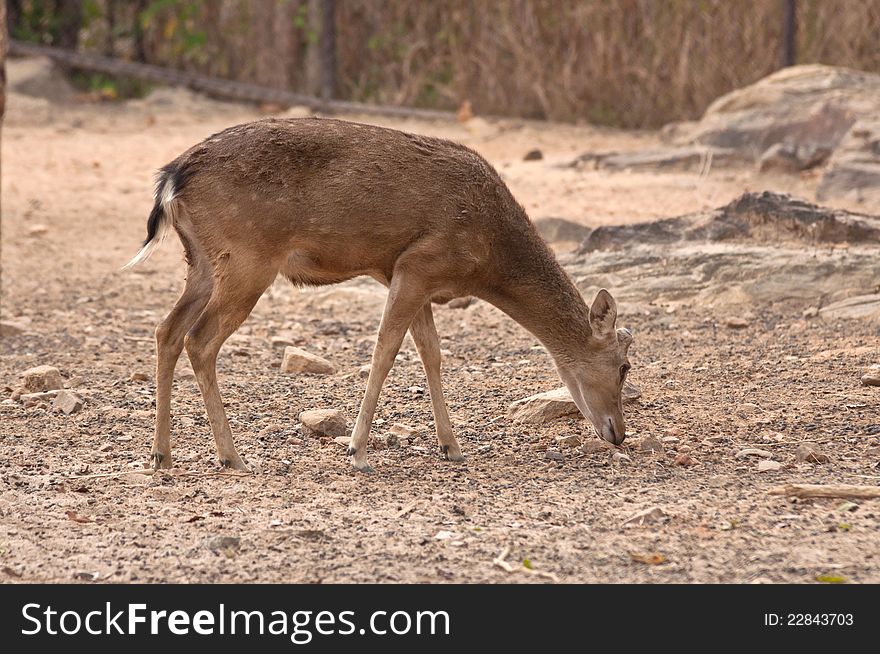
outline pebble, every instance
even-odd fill
[[[59,370],[54,367],[46,365],[41,365],[29,369],[21,373],[24,383],[24,389],[31,392],[41,392],[58,389],[62,389],[63,383]]]
[[[729,328],[734,329],[743,329],[748,327],[750,323],[743,318],[739,317],[730,317],[725,321],[725,325]]]
[[[779,462],[767,459],[762,459],[758,464],[757,468],[759,472],[777,471],[782,468],[782,464]]]
[[[752,456],[766,459],[770,459],[773,456],[771,452],[754,448],[746,448],[736,453],[735,458],[739,459],[748,457]]]
[[[564,456],[561,452],[551,451],[547,451],[545,454],[545,459],[549,460],[558,461],[564,461]]]
[[[281,371],[285,373],[323,374],[325,375],[334,374],[336,370],[332,363],[323,357],[316,355],[294,346],[287,346],[284,351],[281,367]]]
[[[334,438],[347,436],[347,423],[341,411],[334,409],[321,409],[319,410],[310,410],[304,411],[299,414],[299,420],[302,424],[303,433],[307,436],[327,437]]]
[[[339,437],[336,437],[332,440],[335,442],[346,447],[350,446],[351,438],[348,436],[343,436]]]
[[[689,455],[682,453],[676,456],[674,460],[674,464],[678,466],[687,467],[697,465],[698,461]]]
[[[639,451],[646,452],[663,452],[663,445],[657,438],[650,436],[644,437],[639,445]]]
[[[394,435],[398,438],[416,439],[422,437],[422,432],[417,428],[401,423],[394,423],[389,429],[389,433]]]
[[[38,402],[39,401],[52,399],[58,395],[59,390],[52,390],[50,391],[24,394],[20,395],[18,399],[25,404]]]
[[[829,457],[820,451],[818,447],[815,443],[805,442],[798,445],[795,454],[797,461],[820,464],[829,463]]]
[[[543,152],[539,149],[532,149],[526,153],[523,160],[526,161],[538,161],[544,158]]]
[[[27,329],[26,325],[22,323],[11,321],[2,320],[0,323],[0,337],[7,337],[14,336],[25,333]]]
[[[67,415],[78,412],[83,408],[84,402],[83,398],[77,394],[66,390],[62,390],[57,395],[53,404],[53,410],[62,412]]]
[[[578,447],[581,443],[580,438],[576,435],[564,435],[556,437],[556,442],[557,446],[561,448],[570,447]]]
[[[880,367],[876,367],[872,366],[860,379],[861,384],[865,386],[880,386]]]
[[[592,454],[601,452],[605,452],[615,449],[613,445],[607,441],[600,439],[593,439],[586,442],[581,446],[580,451],[586,454]]]
[[[369,377],[371,370],[371,364],[366,364],[359,367],[358,372],[358,376],[362,379],[366,379]]]
[[[148,381],[150,378],[149,374],[139,371],[132,373],[129,378],[130,381]]]
[[[621,452],[615,452],[611,459],[612,463],[619,464],[629,464],[632,462],[631,458],[627,455]]]

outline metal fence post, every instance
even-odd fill
[[[320,43],[321,77],[321,95],[324,100],[330,100],[336,96],[337,86],[336,33],[336,0],[322,0],[322,13]]]
[[[780,63],[782,68],[796,65],[796,59],[797,16],[797,0],[782,0],[783,10],[782,42],[781,57]]]

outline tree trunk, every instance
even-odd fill
[[[322,18],[320,42],[321,62],[321,95],[323,99],[328,100],[333,99],[336,95],[337,86],[336,81],[336,21],[335,0],[322,0]]]
[[[306,42],[305,65],[305,85],[304,92],[309,95],[319,96],[321,92],[321,81],[322,71],[320,38],[322,19],[322,6],[323,0],[308,0],[308,7],[305,38]]]
[[[58,11],[58,19],[57,46],[65,49],[76,50],[79,39],[79,33],[82,23],[82,3],[68,1],[66,2],[61,2]]]

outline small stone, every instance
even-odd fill
[[[273,348],[295,346],[298,340],[295,335],[287,333],[277,334],[270,338],[270,343]]]
[[[366,379],[369,377],[371,370],[371,364],[366,364],[359,367],[358,372],[358,376],[362,379]]]
[[[658,439],[652,436],[645,436],[639,444],[639,451],[646,452],[663,452],[663,445]]]
[[[27,234],[31,236],[38,236],[46,234],[49,230],[47,225],[38,223],[30,225],[27,229]]]
[[[20,394],[19,401],[26,404],[35,404],[40,401],[44,401],[55,398],[60,391],[58,390],[53,390],[49,391],[37,393]]]
[[[777,471],[782,468],[782,464],[779,462],[767,459],[762,459],[758,464],[757,468],[759,472]]]
[[[772,453],[768,451],[754,448],[746,448],[736,453],[735,458],[740,459],[750,457],[758,457],[766,459],[772,458]]]
[[[741,403],[737,405],[736,412],[740,415],[746,416],[758,414],[761,410],[759,405],[753,403],[749,403]]]
[[[829,463],[829,457],[820,451],[818,447],[815,443],[807,442],[802,442],[796,449],[795,454],[797,461],[820,464]]]
[[[347,436],[347,423],[341,411],[334,409],[322,409],[320,410],[309,410],[301,412],[299,417],[304,435],[316,437],[326,437],[333,438]]]
[[[68,389],[75,388],[81,386],[85,382],[85,378],[81,376],[73,376],[67,380],[64,384],[64,388]]]
[[[817,317],[819,314],[819,309],[816,307],[809,307],[802,312],[802,318],[807,319]]]
[[[350,445],[351,439],[349,436],[343,436],[339,437],[334,437],[333,441],[343,446],[347,447]]]
[[[661,438],[661,442],[665,445],[673,445],[679,442],[680,439],[674,436],[665,436]]]
[[[570,447],[578,447],[581,443],[580,438],[576,435],[569,435],[565,436],[559,436],[555,438],[557,446],[561,448]]]
[[[611,459],[612,463],[621,465],[624,464],[629,464],[632,462],[631,458],[627,455],[621,452],[615,452]]]
[[[25,324],[19,322],[2,320],[0,323],[0,337],[9,337],[19,335],[24,333],[28,330]]]
[[[281,371],[285,373],[295,373],[318,374],[328,375],[335,373],[335,368],[331,362],[324,358],[306,351],[300,348],[292,346],[287,346],[284,351],[281,367]]]
[[[62,389],[63,383],[59,370],[54,367],[46,365],[41,365],[29,369],[21,373],[24,383],[24,389],[31,392],[40,392],[58,389]]]
[[[523,161],[537,161],[543,159],[543,152],[539,149],[533,149],[528,151],[524,157]]]
[[[100,452],[107,452],[113,449],[113,447],[114,447],[112,443],[105,443],[97,450]]]
[[[861,376],[860,381],[862,385],[869,386],[880,386],[880,367],[874,367],[872,366],[865,374]]]
[[[143,372],[138,371],[132,373],[129,378],[130,381],[148,381],[150,378],[148,374]]]
[[[413,394],[419,394],[417,395],[423,394],[425,393],[425,389],[424,387],[416,386],[412,386],[408,388],[408,391]]]
[[[393,434],[399,438],[406,438],[413,439],[420,438],[422,434],[420,430],[414,427],[401,423],[394,423],[389,429],[389,433]]]
[[[665,432],[665,434],[670,437],[678,437],[682,435],[683,431],[680,427],[676,426],[668,428]]]
[[[637,386],[628,381],[625,381],[621,394],[621,398],[624,403],[628,403],[639,399],[642,395],[641,389]]]
[[[693,466],[698,464],[698,461],[689,455],[688,454],[680,453],[675,457],[674,461],[674,465],[685,467]]]
[[[384,446],[389,448],[393,448],[400,447],[401,445],[399,437],[393,433],[388,433],[381,437],[381,441]]]
[[[743,318],[739,317],[731,317],[725,320],[725,324],[728,328],[733,329],[743,329],[749,327],[750,323]]]
[[[582,453],[587,454],[604,453],[616,449],[610,442],[600,439],[591,439],[583,444],[580,449]]]
[[[115,441],[121,443],[131,442],[133,439],[133,437],[129,435],[120,435],[114,438]]]
[[[206,548],[217,553],[222,553],[231,556],[240,549],[241,545],[240,538],[231,536],[215,536],[204,539],[203,543]]]
[[[57,395],[53,404],[53,410],[62,412],[67,415],[75,413],[81,410],[84,404],[83,398],[75,393],[66,390],[62,390]]]
[[[564,456],[561,452],[551,451],[547,451],[545,454],[545,459],[549,460],[558,461],[564,461]]]
[[[629,518],[623,522],[623,526],[634,526],[655,523],[663,521],[671,516],[659,506],[655,506],[639,512]]]

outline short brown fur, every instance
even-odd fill
[[[440,384],[440,351],[430,303],[470,295],[486,299],[519,322],[545,345],[577,404],[603,437],[618,444],[625,436],[619,393],[629,365],[625,355],[632,337],[624,330],[615,331],[616,306],[604,289],[589,308],[495,170],[476,152],[449,141],[339,120],[310,118],[290,120],[268,119],[233,127],[206,139],[168,165],[178,183],[165,210],[185,247],[188,272],[185,290],[172,311],[157,328],[157,423],[152,455],[155,467],[170,467],[170,390],[174,366],[185,345],[202,392],[222,463],[233,468],[246,468],[234,447],[216,381],[215,362],[221,345],[249,314],[261,294],[280,272],[296,284],[321,286],[368,274],[389,288],[364,399],[353,433],[350,452],[355,467],[367,471],[366,444],[381,387],[408,328],[425,366],[441,451],[452,461],[463,458],[447,414]]]

